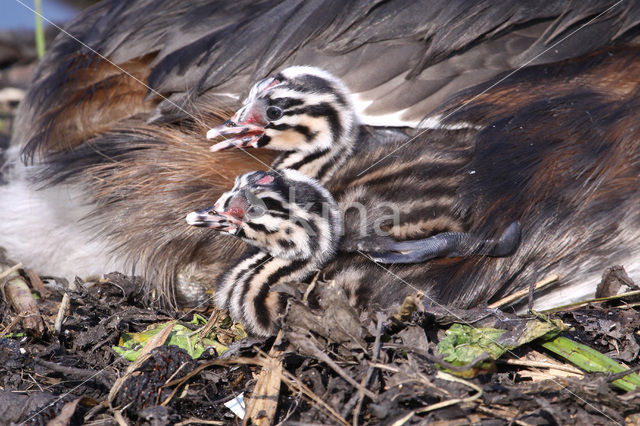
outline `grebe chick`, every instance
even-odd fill
[[[393,148],[392,143],[405,143],[402,139],[389,142],[389,149],[379,149],[379,144],[366,137],[366,131],[361,129],[355,109],[350,100],[352,94],[342,81],[327,71],[310,66],[293,66],[285,69],[275,75],[254,84],[242,107],[225,123],[208,131],[207,138],[230,137],[210,147],[213,152],[233,148],[262,147],[283,152],[271,165],[276,169],[288,168],[297,170],[323,183],[329,181],[334,174],[354,153],[369,154],[376,152],[383,157]],[[517,222],[512,222],[498,240],[486,240],[470,233],[458,232],[463,226],[457,224],[430,238],[399,241],[389,236],[382,236],[368,228],[358,239],[350,238],[342,242],[342,251],[364,251],[377,261],[387,263],[415,263],[439,257],[459,257],[472,255],[507,256],[514,252],[520,240],[520,229]],[[405,213],[416,209],[416,201],[422,201],[431,197],[426,185],[397,207]],[[375,196],[374,189],[365,187],[356,201],[363,206],[367,198]],[[432,216],[434,211],[424,211],[424,216]],[[414,144],[428,143],[428,139],[414,142]],[[394,225],[401,227],[408,225],[405,221]],[[347,219],[346,225],[350,229],[352,221]],[[412,177],[413,169],[409,169],[406,174]],[[431,161],[430,156],[424,155],[425,161]],[[373,209],[374,215],[384,216]],[[432,234],[428,231],[418,237]],[[357,176],[349,177],[357,182]],[[400,181],[398,191],[403,189]],[[367,161],[376,162],[367,156]]]
[[[208,131],[206,138],[231,137],[212,146],[212,152],[231,148],[262,147],[283,152],[271,165],[276,169],[294,169],[325,183],[333,174],[351,155],[358,141],[359,121],[350,99],[351,95],[344,83],[328,72],[319,68],[304,66],[295,66],[284,69],[274,76],[260,81],[253,85],[241,108],[225,123]]]
[[[313,272],[321,269],[336,256],[342,234],[342,221],[340,209],[332,196],[318,181],[292,169],[284,169],[279,172],[255,171],[238,177],[232,190],[222,195],[212,207],[189,213],[185,219],[190,225],[210,228],[239,238],[252,246],[220,280],[216,293],[216,302],[219,307],[228,309],[235,318],[244,322],[255,333],[267,335],[273,332],[275,318],[283,311],[286,295],[268,291],[273,286],[280,283],[304,280]],[[501,239],[482,241],[464,233],[444,233],[416,242],[422,246],[422,257],[418,261],[445,255],[456,257],[474,254],[506,255],[514,250],[519,240],[519,226],[515,223],[508,227]],[[396,253],[399,263],[407,263],[402,254]],[[374,261],[381,256],[386,260],[387,254],[373,254]],[[397,251],[404,249],[403,243],[398,243]],[[412,243],[410,250],[416,251]],[[413,264],[413,269],[421,267]]]
[[[216,304],[222,308],[228,308],[233,317],[244,322],[252,332],[263,335],[269,335],[275,330],[275,318],[282,312],[286,298],[284,294],[269,291],[270,287],[280,283],[305,280],[312,272],[320,269],[334,256],[339,243],[342,223],[338,207],[329,192],[316,181],[295,170],[285,169],[278,173],[258,171],[248,173],[237,178],[233,189],[222,195],[213,207],[189,213],[186,219],[190,225],[210,228],[240,238],[251,246],[219,281],[215,297]]]

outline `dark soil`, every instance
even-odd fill
[[[283,325],[283,335],[276,348],[285,374],[279,394],[275,422],[336,424],[342,419],[349,423],[372,424],[443,422],[450,424],[609,424],[631,422],[640,410],[638,393],[626,394],[611,387],[605,375],[564,375],[545,368],[507,364],[507,359],[542,361],[566,366],[532,342],[500,360],[478,377],[458,381],[436,369],[437,358],[435,346],[450,323],[448,316],[423,306],[402,318],[381,313],[362,318],[350,309],[342,295],[326,284],[317,282],[315,291],[321,309],[312,310],[298,301],[291,306]],[[88,423],[115,424],[114,409],[132,424],[172,424],[194,418],[236,423],[241,422],[224,404],[239,395],[251,395],[267,353],[273,350],[274,339],[249,339],[235,343],[229,351],[219,357],[213,349],[195,361],[182,349],[170,345],[156,348],[119,389],[108,408],[109,392],[131,364],[112,350],[123,332],[143,331],[147,326],[173,318],[186,325],[193,313],[175,315],[135,304],[133,294],[139,283],[115,273],[106,281],[86,287],[78,280],[78,291],[67,291],[72,301],[60,334],[51,331],[63,292],[60,286],[38,304],[48,329],[41,338],[23,334],[19,324],[10,325],[17,315],[1,301],[1,328],[10,327],[11,338],[0,338],[0,408],[0,418],[32,425],[46,424],[74,402],[74,417],[68,424]],[[640,314],[628,306],[593,305],[556,315],[573,328],[566,334],[634,367],[639,365],[637,336]],[[490,310],[456,312],[478,327],[495,326],[513,317]],[[327,303],[334,307],[334,315],[326,316]],[[358,393],[362,383],[371,396]]]

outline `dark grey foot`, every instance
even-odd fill
[[[480,238],[469,233],[457,232],[448,232],[435,235],[431,237],[419,240],[398,242],[391,239],[385,250],[375,251],[369,250],[369,255],[376,261],[382,263],[419,263],[430,259],[448,257],[486,256],[503,257],[513,254],[519,245],[521,234],[520,224],[516,221],[508,226],[498,240],[489,240]]]

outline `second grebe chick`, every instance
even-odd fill
[[[341,243],[342,231],[341,211],[330,193],[315,180],[295,170],[285,169],[278,172],[251,172],[237,178],[233,189],[222,195],[212,207],[189,213],[185,219],[190,225],[210,228],[239,238],[252,246],[219,281],[215,299],[219,308],[228,308],[234,318],[244,322],[252,332],[267,335],[274,332],[276,318],[283,311],[286,299],[284,294],[270,291],[271,287],[281,283],[302,281],[334,259]],[[517,223],[507,228],[500,241],[481,240],[464,233],[444,233],[411,243],[410,250],[415,251],[415,245],[419,243],[424,259],[412,259],[417,261],[444,256],[456,257],[475,254],[504,255],[514,250],[519,240],[519,228]],[[350,284],[354,287],[372,286],[372,279]],[[412,270],[428,270],[422,265],[403,266],[405,272]],[[406,247],[399,242],[396,248],[399,252]],[[390,253],[380,253],[383,258],[394,255]],[[402,261],[403,254],[397,252],[396,257]],[[346,254],[347,258],[357,256]],[[351,288],[352,293],[359,293]]]

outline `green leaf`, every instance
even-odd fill
[[[444,361],[457,366],[463,366],[469,364],[483,354],[487,353],[494,359],[500,356],[506,350],[496,342],[502,334],[507,331],[493,328],[475,328],[467,325],[457,324],[453,324],[446,332],[446,337],[439,342],[437,348]],[[487,370],[491,367],[491,363],[483,362],[470,369],[463,373],[450,371],[443,367],[443,369],[452,373],[468,377],[474,376],[483,370]]]
[[[509,330],[492,328],[478,328],[461,324],[453,324],[446,332],[446,337],[439,342],[437,348],[444,361],[457,366],[464,366],[469,364],[485,353],[489,355],[491,361],[482,362],[462,372],[452,371],[440,366],[445,371],[465,377],[472,377],[484,371],[491,369],[493,365],[492,360],[496,360],[506,352],[542,337],[549,338],[556,335],[562,330],[566,328],[560,320],[534,319],[520,321],[514,320],[513,329]]]
[[[184,349],[194,358],[199,358],[207,348],[213,347],[219,355],[228,350],[228,346],[222,343],[218,340],[215,327],[212,332],[200,339],[199,330],[194,331],[180,324],[175,324],[164,345],[174,345]],[[143,332],[135,333],[122,333],[118,346],[112,347],[115,351],[129,361],[135,361],[147,342],[167,325],[167,323],[155,324]],[[244,339],[247,335],[243,327],[239,324],[233,324],[225,319],[219,328],[230,327],[234,341]],[[196,314],[190,323],[199,326],[203,326],[207,322],[206,318]]]
[[[614,374],[621,373],[630,369],[607,356],[583,344],[574,341],[563,336],[559,336],[549,341],[542,343],[543,347],[573,363],[580,368],[588,372],[606,372]],[[640,376],[635,373],[632,373],[620,379],[613,381],[612,384],[626,391],[634,391],[640,384]]]

